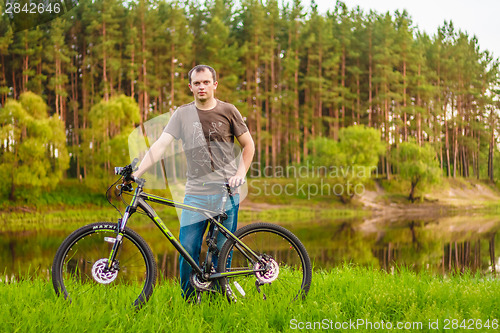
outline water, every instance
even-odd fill
[[[330,268],[347,263],[384,269],[390,271],[397,267],[406,267],[411,270],[418,271],[426,270],[438,274],[446,274],[468,270],[488,274],[493,274],[500,270],[500,216],[463,215],[448,217],[403,219],[364,219],[307,221],[282,224],[301,239],[309,253],[315,269]],[[50,267],[58,247],[71,230],[88,223],[76,221],[70,225],[56,223],[49,228],[36,228],[19,231],[9,231],[8,226],[4,226],[4,231],[0,232],[0,279],[4,280],[20,276],[42,276],[50,279]],[[152,223],[142,223],[138,225],[131,225],[150,245],[156,258],[159,270],[165,277],[178,277],[178,256],[173,247]],[[174,234],[178,234],[177,220],[166,223]],[[276,251],[270,243],[270,251]],[[45,221],[45,225],[51,225],[50,221]]]

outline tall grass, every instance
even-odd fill
[[[55,296],[51,283],[38,278],[32,281],[28,279],[10,284],[0,283],[0,294],[2,298],[0,305],[0,332],[78,332],[82,331],[95,332],[254,332],[263,331],[267,332],[298,331],[291,329],[298,323],[322,323],[326,320],[333,322],[346,322],[362,319],[368,322],[422,322],[423,331],[429,331],[429,321],[439,320],[439,329],[432,332],[453,331],[444,329],[445,320],[481,319],[486,320],[500,319],[500,280],[470,275],[436,277],[426,273],[417,274],[404,270],[391,274],[376,270],[349,266],[329,271],[321,271],[313,273],[313,283],[307,300],[290,305],[279,300],[256,301],[246,304],[228,304],[223,297],[208,300],[198,305],[186,304],[181,297],[178,283],[171,280],[161,284],[156,288],[149,302],[139,311],[132,309],[128,300],[121,299],[111,300],[106,304],[96,304],[90,296],[77,306]],[[360,328],[350,331],[367,331]],[[460,327],[457,331],[469,331]],[[491,328],[485,331],[497,331]]]

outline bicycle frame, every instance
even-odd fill
[[[139,206],[156,225],[175,248],[185,259],[199,276],[207,280],[213,280],[225,277],[253,274],[257,272],[265,271],[265,269],[255,269],[243,270],[235,272],[225,272],[210,274],[206,274],[195,260],[189,254],[168,228],[155,211],[147,202],[148,201],[172,207],[194,211],[206,216],[211,225],[215,225],[218,229],[227,239],[231,239],[236,242],[236,246],[244,255],[249,260],[254,264],[261,260],[261,256],[257,254],[235,236],[222,224],[221,219],[225,214],[224,210],[228,195],[227,191],[223,193],[222,204],[218,212],[188,205],[158,196],[143,192],[143,182],[138,182],[131,203],[127,207],[123,216],[119,221],[117,236],[110,254],[108,262],[108,269],[111,269],[120,245],[125,227],[129,219],[136,211]],[[207,256],[211,253],[210,247]]]

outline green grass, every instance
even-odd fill
[[[0,306],[0,332],[77,332],[81,331],[96,332],[251,332],[263,331],[268,332],[292,331],[293,325],[309,322],[346,322],[362,319],[368,322],[391,322],[394,326],[398,322],[421,322],[424,332],[429,330],[429,321],[439,320],[439,329],[432,332],[454,331],[444,329],[445,320],[487,320],[500,319],[500,281],[487,277],[468,275],[445,277],[436,277],[426,273],[417,274],[404,270],[391,274],[376,270],[349,266],[328,271],[321,271],[313,273],[313,283],[307,299],[291,306],[278,300],[256,301],[249,304],[228,304],[222,297],[197,305],[186,304],[181,298],[178,284],[172,281],[164,282],[157,287],[151,299],[140,311],[136,312],[127,306],[128,302],[118,299],[107,304],[95,304],[91,297],[85,298],[80,306],[74,306],[55,296],[51,283],[38,278],[9,284],[0,283],[0,292],[2,299]],[[368,331],[359,327],[356,331]],[[492,329],[475,331],[497,331]],[[456,331],[470,331],[460,328]]]

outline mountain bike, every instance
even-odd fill
[[[86,225],[71,233],[61,244],[55,256],[52,268],[52,279],[55,292],[71,302],[79,302],[86,297],[90,297],[96,302],[114,301],[128,299],[137,307],[142,306],[151,297],[157,278],[157,265],[151,249],[141,236],[127,226],[134,214],[141,212],[147,215],[173,246],[185,259],[193,270],[189,281],[197,292],[198,303],[204,293],[223,293],[230,302],[244,302],[256,298],[265,300],[273,298],[291,302],[305,298],[310,288],[312,275],[310,258],[304,246],[294,234],[281,226],[267,223],[254,223],[245,226],[232,233],[224,227],[223,222],[227,216],[224,208],[234,189],[226,182],[210,182],[203,185],[220,187],[222,197],[220,207],[216,211],[196,207],[144,192],[145,179],[132,177],[137,158],[132,163],[124,167],[115,167],[115,174],[122,176],[109,188],[122,181],[117,187],[120,195],[124,193],[133,193],[131,200],[118,222],[102,222]],[[195,262],[147,201],[154,203],[201,213],[209,222],[206,235],[207,252],[203,262]],[[217,245],[218,232],[227,238],[219,252]],[[212,264],[214,255],[219,257],[217,267]],[[134,191],[132,184],[132,180],[137,185]]]

